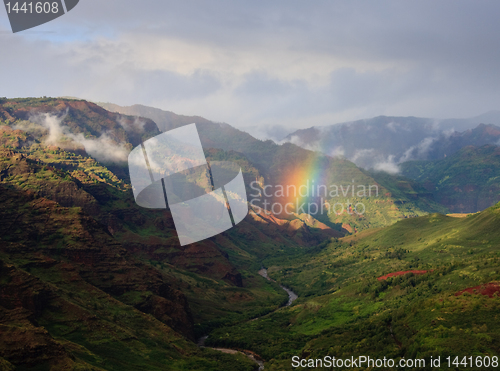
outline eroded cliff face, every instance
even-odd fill
[[[192,315],[186,298],[182,292],[176,288],[176,280],[137,260],[108,233],[105,227],[79,209],[62,207],[56,202],[0,184],[0,313],[0,356],[5,362],[5,367],[42,365],[72,369],[75,363],[86,364],[80,358],[76,359],[74,355],[87,352],[98,358],[94,337],[101,337],[111,343],[124,341],[129,338],[137,342],[145,331],[175,353],[178,358],[182,358],[182,346],[192,350],[190,344],[176,345],[183,337],[194,340]],[[100,369],[85,365],[90,369]],[[136,344],[129,347],[140,347]]]
[[[81,266],[62,258],[53,259],[44,251],[30,252],[24,244],[7,242],[2,244],[1,255],[10,257],[0,259],[0,369],[5,370],[30,367],[55,370],[77,369],[100,370],[107,369],[102,357],[111,356],[115,357],[125,352],[132,352],[145,347],[148,341],[155,340],[155,345],[178,359],[197,350],[191,343],[185,342],[181,335],[164,323],[169,322],[179,325],[186,318],[185,314],[176,315],[180,308],[174,310],[170,304],[173,299],[177,304],[184,303],[178,292],[162,284],[158,288],[158,295],[149,294],[145,300],[137,303],[139,310],[125,304],[123,298],[116,298],[88,282],[81,275]],[[95,363],[102,364],[103,368],[95,367]],[[129,294],[136,295],[135,291],[125,291]],[[13,254],[14,249],[20,254]]]
[[[10,241],[15,241],[15,245],[10,244],[2,247],[3,251],[9,254],[11,258],[28,260],[36,256],[35,261],[28,263],[28,267],[35,265],[43,258],[43,265],[50,261],[55,265],[51,269],[59,268],[74,279],[81,279],[118,299],[125,297],[122,302],[141,308],[192,339],[192,319],[186,299],[181,292],[172,288],[169,281],[175,281],[173,277],[166,277],[152,267],[137,261],[106,231],[105,227],[78,209],[70,209],[62,207],[57,203],[42,197],[25,196],[20,192],[1,187],[0,203],[2,207],[0,211],[1,231],[4,236],[9,236]],[[129,299],[133,292],[150,294],[139,295],[140,299]]]
[[[45,309],[54,302],[57,296],[53,289],[35,277],[0,259],[0,357],[4,358],[12,365],[22,365],[31,366],[47,364],[54,365],[60,365],[65,364],[69,366],[74,363],[72,358],[66,351],[64,347],[49,334],[47,330],[38,324],[38,320]]]
[[[2,181],[10,187],[24,191],[36,198],[40,197],[52,200],[60,206],[81,208],[85,214],[99,221],[109,234],[113,234],[118,242],[133,254],[145,254],[151,259],[161,260],[168,259],[171,264],[219,279],[227,278],[231,282],[241,285],[241,280],[233,280],[239,273],[212,241],[206,241],[186,247],[179,246],[172,218],[168,211],[143,210],[135,204],[130,188],[120,189],[113,189],[101,179],[96,180],[92,173],[78,170],[71,173],[42,163],[19,152],[0,149],[0,176]],[[154,228],[158,233],[144,236],[140,231],[148,228]],[[65,167],[64,162],[58,166]],[[75,232],[70,233],[76,237]]]
[[[68,174],[64,171],[53,167],[45,165],[38,161],[29,158],[25,155],[16,151],[3,149],[0,147],[0,176],[0,180],[27,191],[37,197],[45,197],[52,200],[65,207],[80,207],[86,211],[89,215],[95,216],[99,214],[100,210],[99,204],[96,199],[82,188],[82,183],[74,178],[68,178]]]

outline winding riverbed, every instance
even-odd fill
[[[254,354],[250,352],[240,351],[232,349],[224,348],[209,348],[211,349],[231,354],[241,353],[245,355],[249,358],[256,362],[259,366],[258,371],[264,371],[264,363],[259,357]],[[288,293],[289,299],[285,306],[289,306],[299,297],[293,291],[281,285],[279,286]],[[267,268],[262,268],[258,273],[263,277],[270,281],[275,282],[275,280],[271,279],[268,275]],[[201,337],[198,341],[198,347],[204,347],[205,342],[209,335]],[[258,319],[257,317],[251,321]]]
[[[288,293],[289,299],[287,304],[286,305],[286,306],[290,306],[298,297],[294,292],[287,288],[281,285],[279,286]],[[266,268],[262,268],[258,273],[263,277],[270,281],[275,282],[277,282],[275,280],[271,279],[268,275],[267,270]]]

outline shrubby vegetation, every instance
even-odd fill
[[[492,298],[478,293],[455,296],[460,290],[500,280],[500,235],[497,226],[500,221],[500,204],[481,213],[465,218],[452,218],[437,214],[401,221],[390,227],[376,231],[371,230],[331,242],[312,251],[299,253],[282,264],[278,258],[269,258],[266,262],[271,276],[300,294],[293,308],[285,308],[258,320],[216,330],[209,340],[211,344],[252,349],[269,361],[265,368],[272,370],[291,370],[291,356],[303,354],[316,359],[327,355],[346,358],[353,356],[424,358],[429,360],[431,356],[500,355],[499,295],[495,294]],[[408,273],[386,279],[376,279],[389,273],[409,270],[428,271],[424,274]]]

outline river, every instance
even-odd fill
[[[293,291],[281,285],[279,286],[288,293],[289,299],[287,304],[286,305],[286,306],[290,306],[298,297]],[[258,273],[263,277],[270,281],[275,282],[277,282],[275,280],[271,279],[268,275],[267,270],[266,268],[262,268]]]
[[[257,355],[251,352],[247,351],[240,351],[232,349],[224,348],[209,348],[211,349],[231,354],[242,353],[255,362],[259,365],[258,371],[264,371],[264,363],[261,358]],[[281,285],[279,286],[288,293],[289,299],[285,306],[289,306],[299,297],[293,291]],[[270,281],[275,282],[275,280],[271,279],[268,275],[266,268],[262,268],[258,273],[263,277]],[[198,347],[204,347],[205,342],[208,337],[208,335],[201,337],[198,341]],[[258,319],[256,318],[251,321]]]

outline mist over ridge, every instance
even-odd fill
[[[282,139],[280,143],[289,142],[310,150],[319,151],[331,156],[343,156],[363,168],[395,174],[400,172],[399,164],[414,160],[434,160],[443,158],[456,152],[461,148],[468,145],[480,146],[487,144],[497,144],[500,137],[500,111],[492,111],[469,119],[437,119],[414,117],[401,117],[383,116],[325,126],[316,126],[295,131]]]

